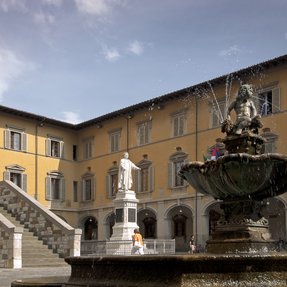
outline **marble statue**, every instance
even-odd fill
[[[128,152],[125,152],[122,159],[121,158],[119,166],[118,185],[118,189],[124,191],[131,190],[132,184],[133,183],[132,178],[132,170],[139,170],[141,169],[134,164],[134,163],[129,160],[129,156]]]
[[[257,133],[259,127],[262,127],[261,116],[257,112],[255,105],[251,98],[254,91],[252,85],[248,84],[244,84],[240,86],[236,99],[229,105],[227,112],[227,119],[223,122],[222,127],[222,132],[229,134],[241,135],[243,131],[247,130],[251,130],[255,133]],[[231,111],[234,110],[236,114],[236,119],[233,125],[231,120]]]

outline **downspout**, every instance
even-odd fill
[[[195,151],[196,155],[195,156],[195,160],[198,161],[198,102],[196,94],[195,97],[195,117],[196,115],[195,124]],[[198,192],[196,188],[195,193],[195,243],[197,246],[198,236]]]
[[[38,197],[38,124],[37,122],[35,129],[35,190],[34,197],[37,201]]]

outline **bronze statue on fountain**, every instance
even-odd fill
[[[228,106],[227,117],[222,124],[221,131],[227,134],[223,141],[227,153],[214,161],[198,162],[190,162],[182,167],[180,175],[199,192],[211,196],[220,201],[223,214],[217,225],[214,233],[207,243],[207,251],[211,253],[222,253],[270,251],[274,250],[274,242],[269,231],[268,220],[262,216],[262,211],[268,198],[283,194],[287,189],[287,157],[279,154],[260,154],[265,140],[257,133],[262,126],[261,117],[257,113],[256,108],[251,98],[253,94],[253,89],[251,85],[245,84],[240,87],[236,99]],[[230,114],[234,109],[236,113],[236,119],[233,124]]]

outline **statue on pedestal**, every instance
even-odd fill
[[[122,191],[126,191],[131,189],[133,181],[132,180],[132,170],[139,170],[141,169],[134,164],[134,163],[129,160],[129,156],[128,152],[125,152],[122,159],[121,158],[119,166],[118,185],[118,190]]]

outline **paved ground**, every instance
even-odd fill
[[[70,275],[71,269],[69,265],[67,263],[67,266],[62,267],[42,267],[32,268],[10,269],[6,269],[0,268],[0,287],[11,287],[11,282],[18,280],[29,278],[41,278],[48,277],[61,276],[65,276],[69,277]]]

